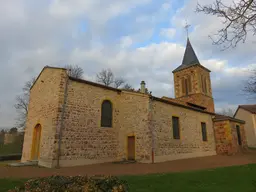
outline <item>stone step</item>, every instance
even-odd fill
[[[130,164],[138,162],[135,160],[124,160],[120,161],[112,162],[115,164]]]
[[[30,166],[34,166],[38,165],[38,161],[26,161],[28,162],[23,162],[13,163],[9,163],[8,166],[15,167]]]

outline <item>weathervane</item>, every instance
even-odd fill
[[[188,32],[189,34],[188,30],[191,25],[188,24],[186,20],[186,24],[184,28],[186,29],[187,37],[188,39]]]

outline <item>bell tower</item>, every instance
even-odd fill
[[[210,70],[201,65],[198,59],[190,42],[189,38],[187,38],[187,43],[185,51],[181,65],[172,71],[174,76],[175,99],[180,100],[187,103],[188,105],[199,108],[206,111],[213,112],[215,111],[214,106],[214,101],[212,95],[211,83],[210,74]]]

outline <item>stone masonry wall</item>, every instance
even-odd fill
[[[208,112],[214,112],[214,101],[212,97],[212,91],[211,86],[210,73],[204,69],[198,66],[194,66],[175,73],[174,74],[174,81],[175,97],[178,101],[179,100],[186,102],[189,102],[206,107]],[[192,92],[187,96],[183,96],[182,93],[182,77],[184,77],[189,76],[187,75],[191,76],[192,86]],[[203,75],[207,77],[207,87],[208,91],[207,94],[202,92],[201,79],[200,75]]]
[[[179,107],[166,104],[158,101],[153,101],[153,125],[155,132],[155,156],[156,161],[165,161],[175,159],[179,159],[193,157],[212,155],[216,155],[213,127],[211,115]],[[176,116],[179,117],[180,127],[180,139],[173,139],[172,116]],[[207,130],[207,141],[202,141],[201,122],[205,122]]]
[[[32,88],[30,92],[30,96],[29,107],[26,124],[24,140],[22,158],[22,162],[30,160],[34,127],[38,124],[41,124],[42,129],[41,134],[40,150],[39,164],[43,164],[50,167],[52,166],[52,160],[54,159],[56,147],[56,138],[55,140],[56,129],[58,122],[58,116],[62,106],[60,99],[63,94],[64,90],[64,80],[66,76],[66,71],[63,69],[57,69],[45,67],[42,71],[40,75]]]
[[[67,100],[66,108],[64,118],[64,126],[62,131],[62,135],[60,165],[63,166],[72,166],[76,165],[89,164],[102,161],[109,161],[115,159],[117,155],[118,135],[118,130],[120,126],[118,119],[119,117],[118,102],[120,98],[120,93],[116,91],[108,90],[83,83],[75,81],[69,80]],[[100,127],[101,109],[101,104],[106,99],[112,101],[113,113],[113,127],[107,128]]]
[[[142,161],[149,158],[148,156],[150,152],[148,149],[144,150],[144,148],[148,147],[147,143],[148,141],[147,137],[148,133],[147,129],[148,125],[147,118],[148,118],[147,111],[148,104],[147,99],[143,95],[117,91],[106,89],[88,84],[70,80],[68,90],[68,96],[66,110],[64,120],[64,125],[61,147],[61,155],[60,166],[71,166],[98,163],[121,160],[127,158],[127,136],[133,135],[135,136],[136,150],[136,159]],[[113,126],[110,128],[102,127],[100,126],[101,118],[101,105],[104,100],[109,100],[112,102],[113,112]]]
[[[232,143],[232,153],[235,153],[239,151],[240,147],[243,148],[247,148],[246,134],[245,133],[244,124],[239,123],[235,122],[230,122],[230,124],[232,132],[232,138],[233,136]],[[239,125],[240,129],[241,138],[242,142],[242,146],[239,146],[236,125]]]
[[[214,106],[214,102],[213,98],[210,97],[202,94],[201,93],[190,95],[187,97],[175,98],[178,100],[184,101],[196,104],[202,106],[206,107],[206,110],[209,112],[213,112],[215,111]]]
[[[212,97],[212,90],[211,81],[210,72],[209,72],[204,69],[200,67],[197,67],[196,71],[198,82],[198,92],[202,93],[203,89],[202,91],[201,80],[200,74],[201,75],[202,75],[206,77],[207,90],[207,94],[206,95],[210,97]]]
[[[119,140],[118,155],[118,159],[126,158],[127,154],[127,136],[134,135],[135,137],[135,146],[136,144],[135,152],[136,160],[140,162],[151,162],[152,140],[151,141],[152,134],[149,125],[149,99],[148,95],[137,93],[126,92],[122,92],[120,103],[120,117],[119,115],[120,121]]]
[[[232,149],[231,151],[232,145],[232,140],[231,129],[229,120],[226,120],[222,121],[218,121],[214,122],[215,135],[216,145],[216,150],[217,154],[232,154]]]
[[[192,94],[201,93],[202,93],[201,78],[200,76],[203,75],[207,77],[207,85],[208,91],[206,95],[210,97],[212,97],[212,90],[211,86],[210,73],[204,69],[198,66],[193,66],[195,67],[190,67],[174,73],[174,84],[175,94],[175,98],[182,97],[182,83],[181,79],[184,77],[191,76],[192,86]]]
[[[197,76],[197,67],[190,67],[190,68],[182,70],[182,71],[175,72],[173,75],[174,77],[174,84],[175,98],[183,97],[182,96],[182,78],[184,77],[191,76],[191,78],[192,84],[191,82],[192,88],[192,93],[199,93],[198,79]]]
[[[215,135],[216,141],[216,150],[218,154],[224,154],[231,155],[235,154],[241,150],[241,148],[247,148],[246,136],[245,133],[244,128],[244,124],[239,123],[227,120],[222,120],[224,121],[218,121],[214,122]],[[238,142],[238,138],[237,134],[236,125],[238,125],[240,126],[240,130],[242,142],[242,146],[239,146]]]

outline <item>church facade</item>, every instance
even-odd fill
[[[216,114],[214,108],[214,100],[212,96],[210,70],[201,65],[188,38],[186,48],[182,63],[178,68],[173,71],[174,78],[175,98],[164,97],[160,98],[153,96],[146,91],[145,82],[141,81],[141,87],[139,91],[132,91],[117,89],[85,80],[69,77],[65,68],[44,67],[30,91],[30,99],[23,147],[22,162],[37,160],[39,165],[46,167],[61,167],[129,160],[145,163],[154,163],[179,159],[214,155],[219,154],[234,154],[247,146],[244,131],[244,121],[229,117]]]

